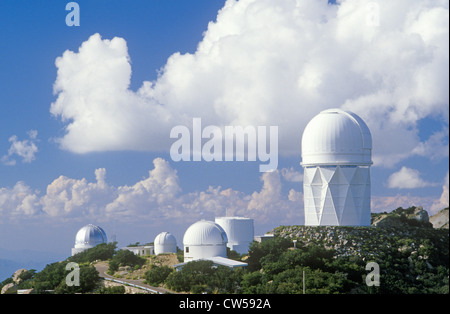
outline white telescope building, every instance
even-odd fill
[[[92,224],[88,224],[80,229],[77,233],[75,239],[75,245],[72,249],[72,256],[83,251],[87,249],[92,248],[99,244],[107,243],[107,237],[105,231],[100,227]]]
[[[191,225],[186,231],[183,238],[184,252],[184,261],[187,262],[193,260],[203,259],[215,256],[227,257],[227,251],[226,246],[228,239],[224,230],[217,224],[211,221],[201,220]]]
[[[212,221],[201,220],[191,225],[186,231],[183,238],[184,252],[184,263],[173,265],[177,270],[189,262],[199,260],[207,260],[212,261],[214,265],[223,265],[231,268],[247,266],[247,263],[233,260],[227,258],[227,246],[228,238],[226,233],[220,225]]]
[[[330,109],[321,112],[308,123],[303,133],[301,146],[302,152],[302,165],[304,169],[304,180],[303,184],[305,217],[305,225],[314,226],[328,225],[343,226],[367,226],[371,224],[371,216],[370,203],[371,193],[370,174],[372,143],[370,131],[366,124],[360,117],[353,113],[339,109]]]
[[[249,248],[254,239],[254,226],[253,219],[241,217],[215,217],[215,223],[221,226],[224,230],[228,238],[228,242],[227,245],[230,249],[235,251],[240,254],[244,254],[248,253]]]
[[[171,233],[167,232],[162,232],[156,236],[154,242],[154,251],[155,255],[157,255],[165,253],[176,253],[177,251],[177,243],[175,238]]]

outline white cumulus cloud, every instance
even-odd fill
[[[38,148],[36,144],[38,131],[34,130],[30,130],[28,133],[29,139],[24,140],[20,141],[16,135],[14,135],[9,138],[9,142],[11,142],[11,145],[6,155],[2,156],[1,161],[5,165],[9,165],[11,166],[16,165],[16,161],[15,156],[22,157],[22,162],[27,163],[31,163],[35,159],[35,155],[38,151]]]
[[[388,188],[409,189],[420,188],[428,186],[432,186],[436,184],[425,181],[421,177],[419,171],[414,169],[408,168],[403,166],[398,172],[396,172],[389,176],[388,181]]]
[[[180,186],[177,171],[170,166],[169,162],[161,158],[156,158],[153,162],[154,168],[150,170],[147,177],[130,186],[125,185],[116,187],[108,184],[106,180],[106,171],[103,167],[95,170],[96,182],[88,182],[86,178],[78,179],[60,176],[48,185],[44,195],[40,195],[22,182],[18,182],[13,188],[0,188],[0,217],[6,221],[13,217],[48,217],[64,220],[88,219],[99,221],[119,219],[124,222],[149,221],[167,221],[178,222],[195,221],[199,219],[213,219],[218,216],[233,215],[249,217],[260,223],[267,223],[275,220],[284,223],[295,221],[302,223],[302,193],[291,190],[287,196],[281,193],[281,177],[279,171],[265,173],[261,176],[262,186],[261,190],[248,194],[229,188],[209,186],[206,190],[187,193],[183,192]]]
[[[333,5],[324,0],[239,0],[228,0],[219,12],[215,21],[210,22],[194,53],[175,53],[170,56],[154,82],[144,82],[137,91],[130,90],[131,60],[126,41],[122,38],[104,39],[97,33],[83,43],[77,52],[67,51],[55,61],[58,71],[54,89],[57,99],[51,106],[51,113],[66,123],[66,134],[58,140],[62,148],[78,153],[112,150],[168,150],[171,143],[169,136],[170,129],[178,124],[191,126],[193,117],[201,117],[204,123],[220,126],[231,125],[279,125],[280,154],[299,154],[301,134],[308,121],[321,110],[332,107],[342,107],[358,114],[369,124],[374,140],[374,165],[391,167],[412,155],[430,156],[426,149],[431,146],[440,150],[439,158],[445,158],[444,149],[448,147],[448,129],[444,128],[424,141],[419,138],[417,124],[423,118],[441,117],[443,124],[448,125],[449,92],[448,31],[449,13],[447,1],[357,1],[349,0]]]
[[[5,187],[0,188],[0,217],[7,217],[10,219],[23,219],[23,217],[32,216],[37,215],[42,213],[41,208],[39,202],[39,197],[37,192],[33,190],[23,182],[20,181],[15,184],[13,188],[9,188]]]

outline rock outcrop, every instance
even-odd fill
[[[372,225],[379,227],[397,227],[408,226],[425,227],[432,228],[433,226],[429,221],[429,216],[427,211],[423,209],[420,205],[419,207],[411,207],[406,209],[398,208],[389,213],[380,213],[372,214]]]
[[[431,222],[433,226],[433,228],[440,228],[449,229],[449,209],[448,207],[443,209],[437,213],[431,216],[429,220]]]
[[[0,293],[1,294],[13,294],[17,293],[18,289],[18,285],[21,281],[20,275],[28,271],[25,269],[20,269],[16,271],[15,271],[11,278],[12,278],[13,282],[5,285],[2,289]]]

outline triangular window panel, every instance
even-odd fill
[[[320,169],[322,176],[323,181],[329,183],[331,179],[333,176],[335,172],[336,167],[321,167]]]
[[[353,178],[358,168],[355,166],[343,166],[341,167],[340,168],[341,172],[345,179],[348,184],[352,183]]]
[[[314,176],[315,172],[317,168],[304,168],[304,172],[303,183],[304,184],[308,185],[311,184],[312,179]]]
[[[312,176],[311,185],[322,186],[322,178],[320,172],[320,168],[316,168],[316,170],[313,177]]]
[[[348,184],[348,183],[340,167],[337,167],[333,176],[329,182],[329,185],[335,185]]]
[[[359,167],[356,170],[355,174],[351,182],[353,184],[359,185],[362,184],[366,184],[370,179],[369,172],[369,168]]]
[[[338,224],[337,216],[336,214],[336,210],[331,193],[328,189],[327,191],[324,200],[322,213],[320,217],[320,221],[322,225],[334,225]]]
[[[341,224],[346,225],[358,225],[359,219],[360,221],[360,216],[358,212],[358,209],[355,203],[351,190],[349,190],[345,202],[344,210],[341,217]]]

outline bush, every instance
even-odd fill
[[[244,270],[240,268],[234,269],[224,266],[214,266],[212,261],[199,260],[187,263],[181,270],[170,273],[165,281],[168,287],[176,291],[189,291],[193,293],[201,293],[205,292],[210,293],[241,293],[241,282]]]
[[[167,278],[173,271],[173,269],[167,266],[153,266],[152,268],[145,273],[145,279],[148,284],[155,286],[157,286],[164,282]]]
[[[115,252],[116,248],[117,242],[110,243],[103,243],[98,245],[94,247],[81,252],[67,259],[69,262],[84,263],[89,263],[93,262],[97,260],[107,260],[112,258]]]
[[[136,255],[132,252],[128,250],[119,250],[112,258],[109,263],[109,267],[108,271],[111,272],[117,271],[119,266],[129,266],[133,268],[138,267],[138,268],[142,266],[146,261],[146,259]]]
[[[261,269],[261,260],[264,256],[267,261],[276,261],[281,254],[288,248],[292,246],[292,241],[284,238],[279,237],[275,237],[275,238],[267,240],[261,243],[255,242],[252,243],[249,249],[248,257],[247,261],[248,265],[247,269],[250,271],[255,271]]]
[[[83,264],[79,266],[79,271],[80,279],[79,277],[80,286],[68,286],[66,283],[66,277],[70,272],[65,269],[67,261],[63,262],[59,262],[47,265],[41,272],[37,273],[31,281],[32,282],[31,286],[35,289],[37,293],[45,293],[49,290],[53,290],[59,294],[86,293],[95,289],[100,279],[98,272],[93,265]]]

